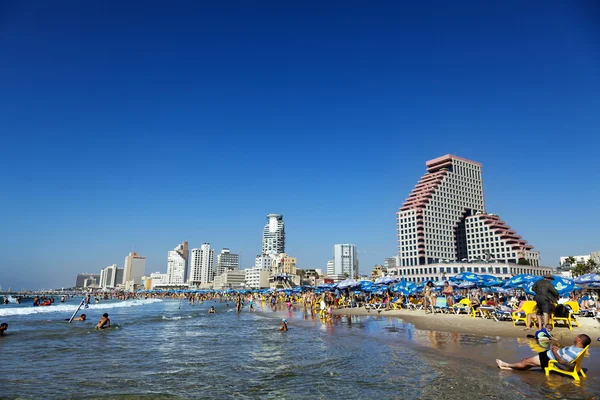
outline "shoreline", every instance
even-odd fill
[[[422,310],[393,310],[385,311],[367,310],[363,307],[358,308],[351,308],[337,309],[333,311],[334,315],[389,317],[397,318],[414,325],[416,329],[422,330],[461,333],[479,336],[496,336],[516,338],[524,338],[529,334],[534,334],[537,329],[524,330],[524,324],[513,325],[512,321],[496,321],[492,319],[472,318],[466,314],[427,314]],[[586,333],[592,340],[591,347],[600,347],[600,343],[597,339],[600,335],[600,324],[592,318],[577,317],[580,327],[575,327],[571,330],[559,323],[551,333],[563,344],[570,344],[578,334]]]

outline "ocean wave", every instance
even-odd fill
[[[74,312],[79,306],[79,304],[65,305],[61,305],[21,307],[17,307],[4,309],[0,309],[0,317],[26,315],[51,313],[60,312],[66,313],[69,312]],[[84,312],[92,310],[110,309],[128,307],[140,306],[164,301],[160,299],[147,299],[145,300],[141,300],[125,301],[104,303],[92,304],[86,309],[82,307],[80,311]]]
[[[164,315],[162,317],[163,320],[175,320],[188,319],[193,317],[191,315],[185,316],[168,317]]]

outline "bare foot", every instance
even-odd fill
[[[496,361],[498,368],[505,370],[510,370],[513,368],[508,367],[506,363],[499,359],[496,359]]]
[[[532,328],[527,327],[522,330],[527,331],[531,329]]]

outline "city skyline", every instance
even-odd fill
[[[121,264],[125,255],[133,251],[146,256],[146,272],[166,271],[166,254],[184,239],[195,248],[208,241],[214,249],[229,248],[241,257],[241,268],[248,268],[262,251],[260,240],[265,215],[275,212],[286,217],[285,251],[298,260],[298,268],[326,268],[334,243],[356,244],[361,274],[397,253],[396,213],[423,170],[423,162],[445,154],[455,154],[484,165],[486,208],[499,216],[540,251],[542,266],[558,266],[560,256],[587,254],[600,249],[596,149],[600,144],[598,29],[592,17],[596,11],[581,3],[468,3],[447,7],[395,2],[372,6],[352,4],[226,4],[188,3],[170,7],[138,7],[122,4],[115,13],[101,3],[15,3],[4,10],[6,23],[0,44],[4,56],[0,116],[0,165],[3,193],[0,197],[0,285],[13,288],[46,289],[72,286],[75,274]]]

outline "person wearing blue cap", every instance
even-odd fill
[[[282,324],[280,330],[281,331],[288,331],[287,323],[286,319],[282,319]]]

